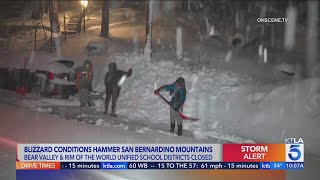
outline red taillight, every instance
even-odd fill
[[[49,80],[53,80],[54,78],[54,74],[50,72],[49,71],[48,77],[49,75]]]

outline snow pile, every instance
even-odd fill
[[[101,30],[101,26],[92,26],[86,29],[88,31]]]
[[[37,106],[36,111],[41,112],[49,112],[49,113],[53,111],[54,110],[50,107],[38,107]]]
[[[274,139],[282,139],[285,137],[303,137],[306,145],[306,151],[320,152],[320,135],[318,130],[320,122],[319,123],[320,115],[320,79],[310,79],[308,80],[300,81],[287,85],[275,88],[269,95],[270,101],[261,105],[261,108],[258,114],[254,119],[263,121],[262,125],[265,127],[272,126],[272,130],[268,130],[269,136],[272,135]],[[266,135],[267,132],[260,130],[260,134]]]
[[[95,126],[101,126],[102,125],[104,121],[102,119],[98,119],[95,124],[97,125]]]
[[[201,118],[199,122],[192,122],[186,121],[183,128],[194,132],[195,138],[211,138],[218,139],[222,137],[225,140],[233,142],[244,142],[245,140],[240,138],[236,138],[226,133],[222,135],[220,134],[224,132],[219,125],[211,108],[211,103],[216,97],[229,92],[232,92],[234,83],[238,85],[239,81],[245,82],[247,78],[240,75],[201,68],[198,72],[193,73],[181,65],[174,64],[173,62],[163,61],[157,62],[150,64],[145,68],[142,54],[130,53],[132,54],[120,54],[113,56],[110,62],[116,62],[119,69],[127,71],[129,68],[133,68],[133,75],[124,82],[119,100],[117,106],[117,112],[129,120],[132,119],[160,123],[169,123],[169,106],[158,97],[153,94],[154,89],[166,84],[173,83],[179,77],[186,78],[187,98],[184,108],[184,113],[188,115]],[[104,77],[108,70],[108,63],[104,67],[104,72],[98,80],[99,83],[95,90],[100,92],[104,91]],[[99,111],[104,111],[104,104],[101,102],[98,108]],[[169,94],[165,92],[164,96]]]
[[[67,100],[65,99],[59,99],[49,98],[45,98],[41,99],[41,101],[47,103],[51,105],[62,106],[80,106],[80,102],[79,102],[78,98],[73,97],[69,97],[71,98]]]
[[[258,141],[268,143],[279,143],[284,142],[284,139],[290,137],[299,137],[304,139],[305,145],[305,150],[307,153],[318,154],[320,151],[320,135],[318,130],[320,126],[320,79],[310,79],[306,80],[299,80],[290,82],[284,85],[267,85],[255,87],[257,89],[252,92],[249,87],[236,88],[235,93],[217,98],[213,106],[216,117],[222,127],[228,127],[233,132],[242,137],[251,137],[254,141]],[[225,107],[227,103],[229,103],[228,111]]]
[[[294,65],[285,63],[283,63],[276,65],[275,68],[276,69],[280,71],[292,74],[295,74],[295,70]]]
[[[113,125],[113,126],[122,128],[122,129],[126,131],[130,128],[128,126],[124,125],[121,123],[118,125]]]
[[[88,42],[87,48],[89,57],[90,56],[95,55],[102,55],[103,52],[107,50],[107,44],[102,42],[98,42],[93,41],[89,42]]]

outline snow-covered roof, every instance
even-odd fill
[[[52,70],[65,72],[69,70],[70,69],[66,69],[66,67],[61,67],[64,65],[56,65],[59,63],[51,63],[60,60],[68,60],[72,61],[72,59],[70,58],[59,56],[54,55],[42,52],[28,51],[24,51],[26,52],[12,53],[1,55],[0,60],[0,68],[22,69],[24,68],[25,59],[27,59],[27,61],[26,68],[32,71],[39,70],[49,71]]]

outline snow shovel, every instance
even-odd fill
[[[188,120],[195,121],[200,120],[197,118],[189,117],[185,115],[181,112],[180,111],[178,112],[180,117],[184,120]],[[173,108],[176,108],[171,104],[169,104],[171,103],[160,94],[159,95],[160,99],[161,98],[169,105]]]
[[[27,90],[24,84],[25,76],[25,72],[26,68],[27,58],[26,58],[24,63],[24,67],[22,77],[20,81],[20,85],[16,87],[16,93],[21,95],[23,96],[25,95]]]

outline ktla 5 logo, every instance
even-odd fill
[[[304,162],[304,144],[286,144],[286,162]]]

